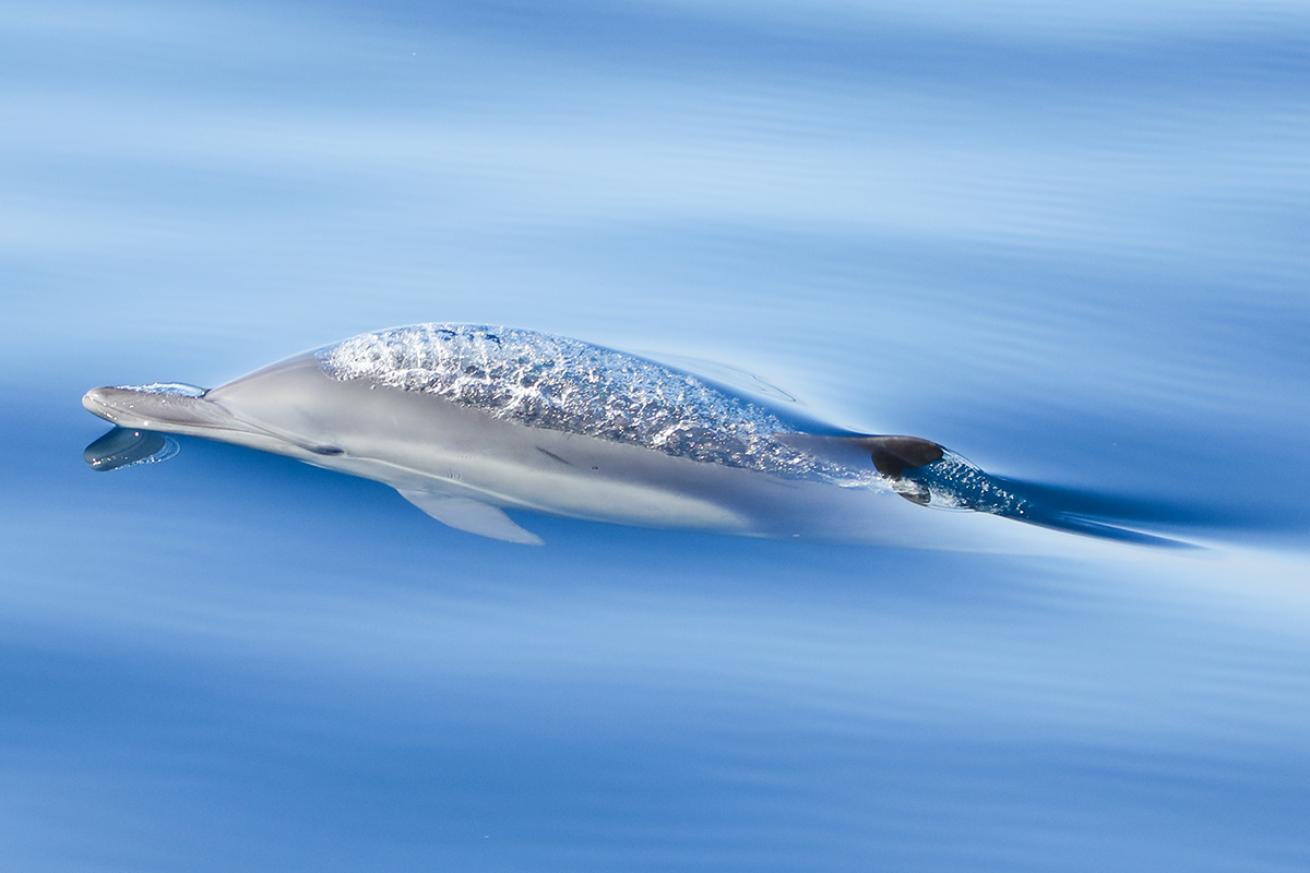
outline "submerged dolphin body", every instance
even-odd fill
[[[1026,520],[1027,505],[996,480],[936,443],[916,437],[861,434],[825,425],[681,369],[590,343],[518,329],[456,324],[424,324],[363,334],[283,361],[210,390],[174,383],[92,389],[83,397],[84,408],[122,428],[87,448],[88,462],[106,469],[151,460],[163,445],[154,432],[200,436],[285,455],[308,463],[385,483],[435,519],[460,530],[511,542],[540,543],[540,539],[508,517],[506,508],[640,526],[691,528],[761,536],[808,536],[912,543],[930,514],[920,507],[964,508]]]

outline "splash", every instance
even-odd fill
[[[911,471],[906,480],[909,485],[918,489],[925,505],[946,509],[964,509],[1001,515],[1024,520],[1031,510],[1030,501],[1009,490],[994,477],[956,453],[946,450],[939,460]]]
[[[1055,490],[1031,483],[1018,482],[993,476],[954,452],[946,450],[939,460],[907,472],[902,480],[893,483],[893,488],[917,503],[939,509],[983,512],[1039,526],[1096,538],[1166,548],[1195,548],[1192,544],[1161,535],[1127,526],[1127,519],[1106,515],[1098,516],[1078,511],[1076,505],[1066,500],[1057,499]]]

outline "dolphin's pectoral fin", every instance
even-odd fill
[[[468,497],[447,495],[441,492],[397,489],[400,495],[431,517],[450,527],[488,538],[520,544],[541,545],[543,541],[536,535],[519,526],[501,509]]]

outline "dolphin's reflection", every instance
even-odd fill
[[[84,448],[84,459],[88,466],[97,471],[107,471],[138,465],[162,462],[176,455],[179,450],[178,443],[170,437],[153,431],[114,427]]]

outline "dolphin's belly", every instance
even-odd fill
[[[744,533],[755,528],[751,502],[741,499],[742,493],[711,495],[698,488],[683,488],[674,483],[643,482],[624,475],[562,471],[526,467],[484,455],[475,457],[452,458],[431,476],[414,478],[415,468],[375,464],[369,476],[400,488],[417,486],[465,494],[495,505],[592,520],[658,527],[691,527]]]
[[[675,526],[746,532],[757,527],[756,512],[766,506],[770,492],[781,498],[789,484],[760,473],[672,457],[657,452],[589,437],[495,421],[465,410],[443,410],[403,425],[395,421],[385,439],[345,440],[345,455],[336,466],[402,489],[429,488],[464,493],[497,505],[596,520],[660,527]],[[441,440],[423,442],[437,428]]]

